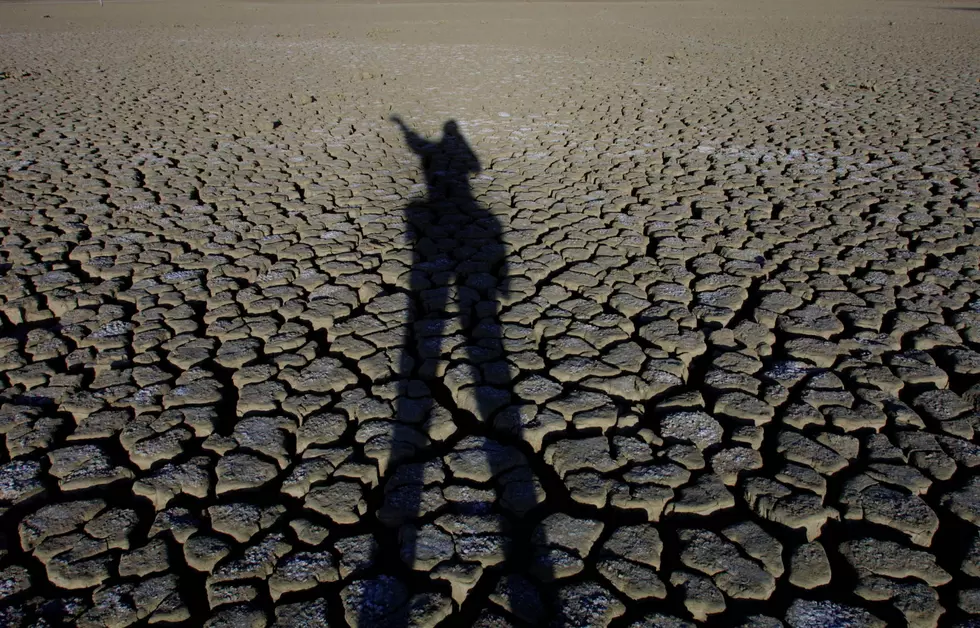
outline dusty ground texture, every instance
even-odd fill
[[[0,7],[0,617],[1,625],[422,626],[896,626],[975,625],[980,619],[980,385],[980,258],[977,119],[980,13],[965,5],[884,2],[800,3],[737,3],[382,5],[211,3],[6,4]]]

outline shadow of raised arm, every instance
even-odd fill
[[[418,155],[427,155],[434,151],[437,145],[425,139],[410,129],[400,117],[396,115],[391,117],[390,120],[399,126],[405,138],[406,143],[413,152]]]

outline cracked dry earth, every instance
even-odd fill
[[[977,120],[978,13],[939,3],[771,3],[740,0],[731,3],[374,5],[199,3],[1,5],[0,13],[0,625],[7,626],[581,626],[974,626],[980,624],[980,377],[980,258]],[[461,169],[461,152],[419,159],[391,116],[435,144],[451,119],[479,162]],[[439,200],[434,180],[449,169],[464,189]]]

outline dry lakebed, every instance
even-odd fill
[[[0,2],[0,626],[467,627],[791,628],[980,626],[980,9],[966,2],[927,0],[371,3],[202,1]]]

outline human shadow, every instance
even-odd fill
[[[384,503],[378,517],[390,527],[399,527],[400,560],[411,570],[432,562],[432,555],[446,555],[438,531],[428,536],[415,525],[442,497],[432,495],[430,474],[439,474],[438,465],[411,460],[421,423],[436,404],[431,399],[445,394],[459,411],[452,413],[460,437],[467,427],[457,420],[474,414],[479,423],[489,427],[510,403],[512,386],[499,319],[500,299],[508,293],[508,268],[501,221],[475,199],[470,184],[470,177],[482,171],[480,162],[454,120],[446,122],[438,143],[421,137],[397,117],[393,117],[410,149],[419,157],[426,181],[426,197],[409,203],[404,209],[405,234],[413,249],[409,285],[411,296],[399,373],[396,411],[384,489]],[[414,624],[412,604],[406,602],[407,591],[392,579],[383,576],[364,584],[357,625],[402,627]],[[516,476],[517,500],[533,508],[534,498],[528,466],[515,470],[513,459],[496,440],[486,439],[477,448],[493,478],[505,473]],[[501,590],[519,605],[527,605],[526,591],[519,591],[522,576],[501,580]],[[491,503],[456,504],[467,514],[488,514]],[[502,569],[510,571],[514,545],[504,539]],[[453,396],[445,381],[451,378],[467,392]],[[507,422],[511,435],[521,438],[520,426]]]

